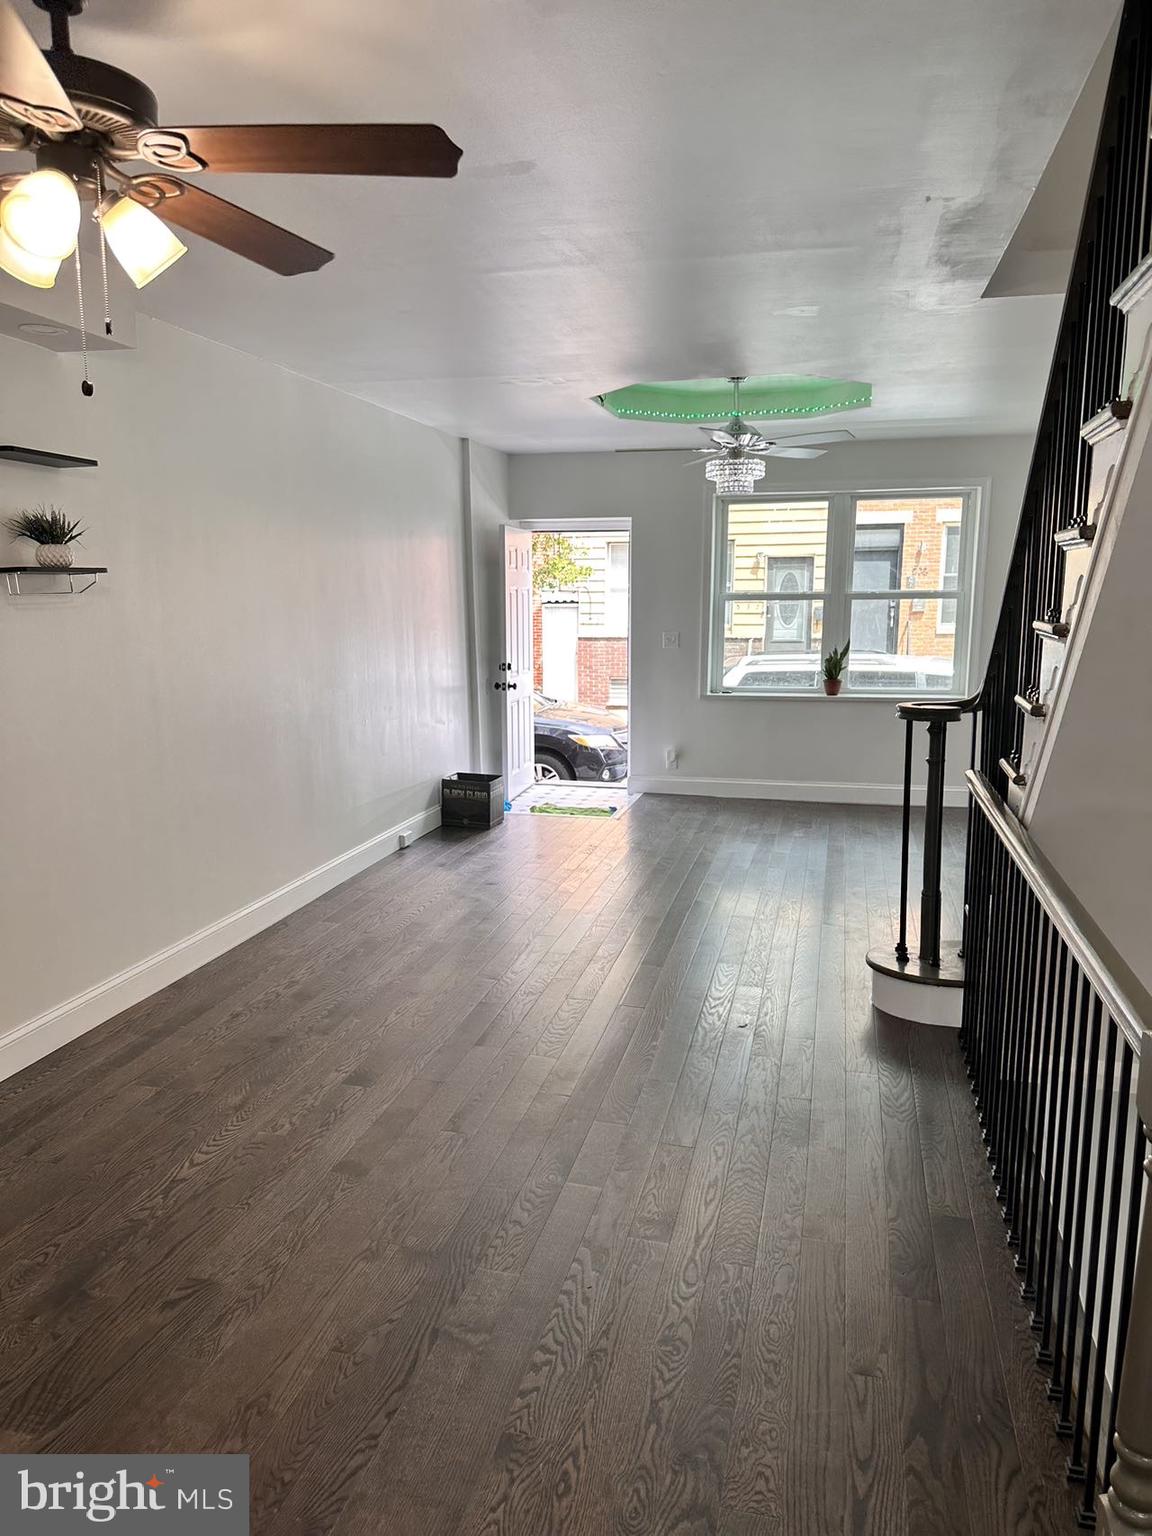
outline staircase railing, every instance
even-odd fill
[[[1077,1518],[1086,1527],[1101,1519],[1111,1536],[1152,1536],[1152,1199],[1147,1195],[1152,1094],[1152,1038],[1080,925],[1056,878],[992,784],[1020,793],[1024,721],[1042,716],[1039,667],[1043,644],[1060,644],[1069,630],[1061,611],[1063,553],[1055,535],[1087,524],[1092,449],[1081,429],[1108,408],[1123,418],[1124,318],[1110,298],[1152,247],[1152,200],[1149,196],[1152,3],[1125,0],[1096,151],[993,646],[982,685],[973,699],[938,702],[972,715],[969,828],[965,876],[963,1047],[1011,1245],[1055,1408],[1057,1432],[1069,1441],[1068,1476],[1083,1483]]]
[[[1141,1216],[1147,1204],[1145,1171],[1152,1076],[1144,1025],[1062,896],[1054,873],[981,773],[971,770],[970,905],[965,932],[966,981],[961,1039],[997,1192],[1037,1340],[1037,1360],[1048,1372],[1058,1434],[1069,1441],[1068,1477],[1083,1483],[1078,1518],[1087,1527],[1095,1521],[1097,1490],[1112,1485],[1104,1504],[1110,1531],[1152,1530],[1152,1221]]]
[[[974,719],[974,759],[989,781],[998,781],[1001,761],[1018,765],[1022,717],[1015,700],[1035,685],[1040,643],[1033,622],[1060,623],[1060,556],[1055,533],[1087,521],[1090,448],[1081,435],[1083,424],[1118,399],[1122,378],[1124,321],[1110,301],[1112,293],[1149,251],[1152,240],[1152,204],[1149,197],[1149,130],[1152,93],[1152,8],[1143,0],[1127,0],[1120,23],[1097,147],[996,632]]]

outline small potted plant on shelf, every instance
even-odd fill
[[[36,545],[36,564],[47,569],[69,569],[73,564],[73,553],[71,545],[81,537],[84,531],[79,522],[70,520],[54,505],[47,509],[42,505],[34,510],[21,512],[7,521],[6,526],[12,537],[27,539]]]
[[[850,649],[848,642],[840,650],[834,649],[823,659],[824,692],[831,697],[838,695],[841,690],[843,668]]]

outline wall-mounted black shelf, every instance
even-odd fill
[[[85,467],[96,467],[99,463],[95,459],[59,453],[46,450],[4,444],[0,449],[0,459],[25,463],[42,467],[59,469]]]
[[[75,566],[57,568],[33,565],[27,566],[0,567],[0,573],[5,579],[8,595],[13,597],[34,596],[79,595],[94,586],[101,575],[106,574],[108,568]],[[21,581],[30,576],[44,578],[65,578],[69,581],[67,589],[35,586],[30,590],[22,588]],[[75,577],[88,577],[83,586],[75,586]]]

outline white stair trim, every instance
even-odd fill
[[[1152,390],[1138,391],[1125,429],[1116,464],[1094,518],[1097,530],[1093,540],[1074,625],[1064,643],[1063,659],[1052,696],[1046,699],[1048,706],[1044,735],[1030,770],[1019,813],[1023,826],[1029,825],[1045,779],[1052,752],[1100,594],[1106,583],[1107,570],[1152,427]]]

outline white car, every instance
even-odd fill
[[[917,693],[927,691],[949,692],[954,688],[954,670],[951,661],[944,658],[918,657],[863,652],[849,655],[846,678],[850,690],[868,692]],[[739,659],[723,676],[724,690],[783,692],[788,691],[816,690],[821,684],[822,658],[818,652],[809,651],[751,655]]]

